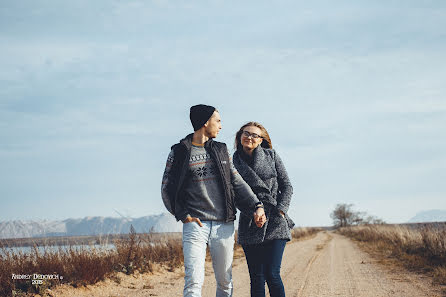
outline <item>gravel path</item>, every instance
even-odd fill
[[[322,232],[310,239],[287,244],[282,265],[282,276],[288,297],[340,296],[347,297],[369,297],[392,296],[411,297],[430,296],[443,297],[439,290],[433,287],[430,280],[422,276],[411,274],[380,266],[351,241],[345,237],[329,232]],[[168,272],[161,270],[152,275],[121,276],[121,284],[108,280],[97,285],[84,288],[75,288],[62,287],[53,291],[54,296],[68,297],[97,296],[111,297],[126,296],[144,297],[151,296],[181,297],[184,283],[182,268],[174,272]],[[250,297],[249,291],[250,285],[246,263],[244,257],[234,260],[233,274],[234,284],[234,297]],[[215,284],[211,264],[207,262],[205,283],[203,287],[202,296],[207,297],[215,296]]]

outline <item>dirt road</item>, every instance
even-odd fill
[[[440,297],[444,296],[439,290],[432,287],[429,279],[413,274],[405,273],[380,266],[366,254],[360,251],[353,242],[342,236],[333,233],[321,232],[316,237],[306,240],[290,243],[286,246],[282,268],[282,276],[288,297],[340,296],[347,297],[362,297],[398,296],[405,297],[436,296]],[[91,287],[78,289],[62,288],[54,291],[55,296],[104,296],[108,297],[127,296],[166,296],[171,297],[182,296],[183,280],[184,272],[180,269],[175,272],[160,271],[152,275],[139,275],[132,277],[123,277],[120,284],[112,281],[108,281]],[[245,259],[243,257],[233,261],[234,297],[249,297],[250,282]],[[215,296],[215,281],[210,263],[207,263],[205,283],[203,287],[202,297]]]

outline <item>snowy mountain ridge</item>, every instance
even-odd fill
[[[128,233],[132,224],[137,233],[160,232],[181,232],[182,228],[182,223],[177,221],[171,214],[164,213],[159,215],[154,215],[137,218],[96,217],[87,217],[80,219],[68,219],[61,221],[39,220],[24,220],[6,221],[0,222],[0,238],[19,238],[40,237],[63,236],[101,235],[112,234],[123,234]]]

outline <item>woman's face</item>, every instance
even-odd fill
[[[263,140],[262,136],[262,132],[259,127],[253,126],[248,126],[243,129],[243,131],[241,135],[241,142],[242,146],[245,151],[249,151],[254,150],[257,146],[261,144]]]

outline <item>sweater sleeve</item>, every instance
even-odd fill
[[[166,208],[171,214],[175,215],[172,207],[171,200],[174,197],[170,197],[168,190],[168,184],[171,178],[170,173],[174,158],[174,152],[175,151],[171,150],[168,156],[162,180],[161,189],[161,194],[163,202]]]
[[[279,193],[277,197],[277,209],[282,211],[286,214],[288,210],[293,192],[293,189],[286,170],[284,165],[281,159],[277,153],[275,155],[275,164],[277,173],[278,185]]]
[[[259,200],[251,188],[243,179],[233,164],[232,158],[229,154],[229,158],[231,169],[231,181],[233,188],[235,192],[235,202],[237,207],[245,214],[250,215],[255,211],[256,203],[260,202]]]

